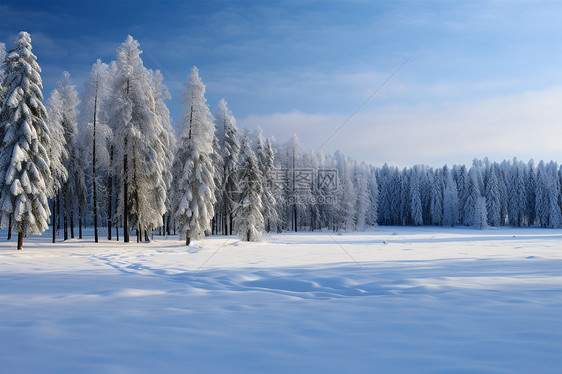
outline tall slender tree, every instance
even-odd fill
[[[198,239],[203,237],[206,231],[211,231],[211,220],[214,214],[214,208],[215,198],[214,171],[212,159],[213,149],[213,118],[206,103],[205,94],[205,87],[200,78],[197,67],[193,67],[181,103],[183,107],[183,112],[181,118],[181,134],[178,140],[178,147],[173,166],[173,209],[176,222],[179,228],[180,236],[186,240],[186,245],[190,244],[191,239]]]
[[[23,237],[32,234],[39,234],[47,229],[50,212],[47,197],[47,188],[50,182],[50,163],[48,151],[50,146],[50,135],[46,122],[47,112],[43,104],[41,70],[32,51],[30,35],[26,32],[20,32],[13,48],[9,51],[6,61],[6,70],[3,84],[6,94],[0,113],[0,131],[2,138],[0,149],[0,227],[5,228],[9,226],[18,232],[18,249],[23,249]]]

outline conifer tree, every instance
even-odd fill
[[[215,196],[214,171],[212,159],[213,149],[213,135],[214,131],[213,118],[206,103],[205,94],[205,88],[199,76],[198,69],[194,66],[181,102],[183,109],[181,120],[181,134],[178,140],[178,147],[173,166],[173,211],[180,233],[180,237],[185,238],[187,246],[192,239],[200,239],[211,229],[210,223],[214,213]]]
[[[458,199],[458,195],[457,186],[455,181],[452,176],[452,173],[446,168],[444,172],[446,178],[443,199],[443,226],[453,226],[457,224],[459,219]]]
[[[47,113],[43,104],[41,70],[32,51],[30,35],[26,32],[20,32],[14,46],[8,53],[4,80],[2,85],[5,91],[5,99],[0,112],[0,132],[2,139],[0,150],[0,228],[12,228],[18,232],[18,250],[23,248],[23,237],[32,234],[40,234],[47,229],[50,212],[47,199],[48,186],[50,182],[50,162],[48,152],[50,145],[50,134],[46,123]]]
[[[48,106],[48,124],[51,141],[48,151],[49,155],[50,163],[51,178],[48,187],[48,197],[53,199],[52,222],[53,227],[52,238],[52,242],[56,243],[57,225],[57,208],[60,202],[59,193],[62,187],[68,179],[68,172],[62,161],[68,159],[68,152],[66,146],[66,140],[64,136],[63,121],[65,109],[63,101],[57,89],[51,93]]]
[[[263,180],[262,185],[263,194],[262,197],[263,214],[266,233],[273,229],[272,228],[277,226],[279,217],[277,210],[277,202],[274,196],[272,188],[275,163],[275,157],[272,145],[271,139],[265,140],[260,130],[258,134],[256,155]]]
[[[222,154],[222,165],[223,165],[221,198],[223,211],[222,213],[223,219],[223,229],[225,234],[232,234],[233,226],[233,211],[239,189],[238,182],[239,174],[240,142],[236,121],[229,108],[225,99],[220,99],[219,106],[216,117],[217,127],[221,129],[220,131],[223,135]]]
[[[258,161],[251,147],[250,141],[247,137],[243,143],[241,158],[238,201],[234,210],[236,230],[244,241],[260,241],[264,227],[264,221],[262,213],[263,176],[258,165]]]
[[[109,97],[109,67],[98,59],[92,68],[87,81],[80,112],[81,125],[78,129],[84,145],[84,155],[88,155],[87,159],[91,162],[92,203],[94,223],[94,239],[97,244],[98,241],[99,193],[99,177],[102,172],[109,173],[109,162],[110,160],[109,149],[113,134],[107,123],[107,117],[106,104]],[[108,227],[108,235],[111,235],[111,227]]]

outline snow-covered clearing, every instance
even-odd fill
[[[233,237],[210,237],[188,248],[175,238],[161,239],[142,245],[102,241],[96,245],[91,238],[50,245],[48,234],[24,240],[24,251],[15,251],[15,242],[0,242],[0,373],[276,373],[555,373],[562,367],[562,230],[526,228],[497,229],[384,227],[367,233],[336,235],[328,233],[272,234],[262,243],[244,243]]]

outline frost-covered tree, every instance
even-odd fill
[[[452,173],[447,169],[444,170],[446,181],[445,179],[445,184],[443,196],[443,226],[453,226],[457,224],[459,219],[458,199],[458,195],[457,186],[455,181],[452,176]]]
[[[52,242],[56,243],[57,221],[57,212],[60,201],[59,192],[68,178],[68,173],[63,161],[68,159],[68,152],[66,146],[66,140],[64,136],[63,122],[65,109],[61,96],[56,88],[51,94],[48,105],[48,124],[51,141],[48,149],[50,164],[51,178],[48,187],[48,197],[53,199],[52,221],[53,227],[52,238]]]
[[[238,182],[239,176],[240,141],[235,119],[231,112],[225,99],[220,99],[219,106],[216,115],[216,120],[217,128],[220,128],[220,132],[223,136],[221,148],[222,166],[223,164],[221,198],[222,206],[223,230],[224,234],[232,234],[233,226],[233,212],[237,194],[239,190]]]
[[[173,129],[171,123],[170,113],[165,101],[171,98],[168,88],[164,85],[162,73],[159,70],[152,72],[152,84],[154,93],[155,105],[155,110],[156,120],[158,124],[157,128],[160,135],[156,136],[159,142],[155,143],[155,148],[161,167],[163,180],[166,187],[166,193],[165,206],[167,211],[171,211],[171,185],[173,177],[172,172],[172,167],[176,146],[176,141]],[[166,226],[168,234],[171,219],[169,212],[166,216],[166,222],[161,222]]]
[[[481,229],[487,228],[488,224],[487,223],[486,198],[484,196],[478,196],[475,206],[474,213],[473,224],[476,228]]]
[[[5,45],[4,43],[0,43],[0,109],[2,108],[3,102],[5,98],[5,95],[3,83],[5,74],[6,67],[5,66],[5,60],[6,54]]]
[[[162,225],[162,217],[166,210],[167,189],[165,177],[167,141],[164,135],[167,131],[164,126],[161,116],[157,111],[158,95],[154,87],[155,82],[154,73],[144,67],[138,42],[129,35],[117,50],[116,72],[113,81],[113,89],[110,110],[110,125],[114,132],[115,139],[114,147],[115,157],[121,161],[114,171],[122,175],[123,180],[120,206],[123,213],[124,241],[128,243],[130,226],[137,226],[137,241],[141,241],[142,233]]]
[[[178,147],[173,166],[173,209],[176,222],[179,228],[180,236],[186,240],[186,245],[190,244],[191,239],[198,239],[204,236],[206,231],[211,229],[210,223],[214,213],[215,196],[214,173],[212,158],[213,150],[213,118],[206,103],[205,94],[205,87],[200,78],[197,67],[193,67],[189,81],[181,101],[183,112],[180,120],[181,128],[181,134],[178,140]]]
[[[63,185],[61,191],[63,206],[63,216],[64,240],[68,240],[68,225],[70,224],[71,237],[74,238],[74,218],[77,210],[86,208],[87,189],[86,191],[84,168],[86,164],[79,141],[77,137],[78,133],[78,108],[79,103],[78,94],[75,88],[71,83],[69,72],[64,72],[62,78],[58,83],[57,88],[53,95],[59,97],[58,101],[60,105],[57,111],[61,114],[57,117],[62,128],[65,141],[66,153],[67,157],[62,159],[63,164],[68,172],[68,179]]]
[[[369,171],[367,175],[367,181],[368,185],[369,195],[370,204],[367,212],[366,221],[367,225],[374,226],[378,225],[378,211],[379,191],[376,177],[374,167],[369,166]]]
[[[260,130],[257,141],[257,148],[256,155],[263,180],[262,183],[262,188],[263,192],[262,197],[263,214],[266,233],[273,229],[272,228],[277,226],[279,218],[277,208],[277,203],[273,191],[273,181],[275,165],[275,157],[271,139],[266,140]]]
[[[485,194],[486,204],[488,219],[488,223],[492,226],[496,226],[496,227],[501,225],[501,200],[499,183],[498,176],[498,171],[497,167],[489,167],[486,173]]]
[[[476,167],[472,166],[468,174],[468,183],[466,189],[466,196],[464,208],[463,210],[464,214],[463,223],[467,226],[472,226],[477,225],[478,222],[475,221],[475,217],[477,217],[476,210],[479,203],[479,199],[481,196],[478,179],[478,173]]]
[[[262,213],[263,176],[258,165],[258,161],[252,149],[249,139],[245,138],[241,152],[241,157],[238,200],[234,212],[236,230],[244,241],[260,241],[264,227],[264,219]]]
[[[2,84],[5,90],[5,99],[0,112],[0,133],[2,137],[0,149],[0,227],[13,229],[18,232],[18,250],[23,248],[23,237],[32,234],[40,234],[47,229],[50,212],[47,197],[50,180],[50,162],[49,158],[50,136],[46,122],[47,112],[43,104],[41,70],[32,51],[30,35],[26,32],[20,32],[14,46],[7,55],[5,76]]]
[[[434,174],[431,179],[430,200],[430,208],[431,224],[436,225],[443,225],[443,205],[444,183],[444,178],[441,170],[436,170]]]
[[[363,163],[358,165],[356,161],[354,163],[352,181],[354,189],[355,200],[353,212],[354,214],[354,230],[364,230],[366,225],[367,213],[370,205],[368,179],[368,171],[367,166]]]
[[[98,191],[100,171],[109,172],[110,156],[109,154],[110,144],[112,140],[112,132],[108,125],[107,111],[105,111],[107,101],[109,97],[109,85],[110,81],[108,65],[103,63],[98,59],[93,66],[88,78],[85,90],[81,104],[80,117],[81,125],[79,131],[84,149],[84,154],[90,156],[86,159],[91,162],[92,203],[94,223],[94,239],[97,244],[98,240],[98,209],[99,205],[98,198]],[[108,228],[108,235],[111,235],[111,225]]]
[[[412,220],[412,224],[417,226],[423,224],[422,208],[420,188],[420,177],[417,168],[415,167],[411,174],[410,181],[411,214]]]

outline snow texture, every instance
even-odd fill
[[[561,230],[533,228],[497,228],[480,231],[469,228],[387,227],[368,232],[332,236],[328,233],[273,234],[260,243],[241,242],[235,237],[211,237],[198,241],[195,247],[184,247],[172,238],[133,246],[112,242],[93,243],[92,237],[48,246],[46,238],[30,238],[24,253],[15,253],[12,243],[0,242],[0,360],[3,373],[53,373],[70,372],[93,373],[313,373],[556,373],[562,365],[562,325]]]

